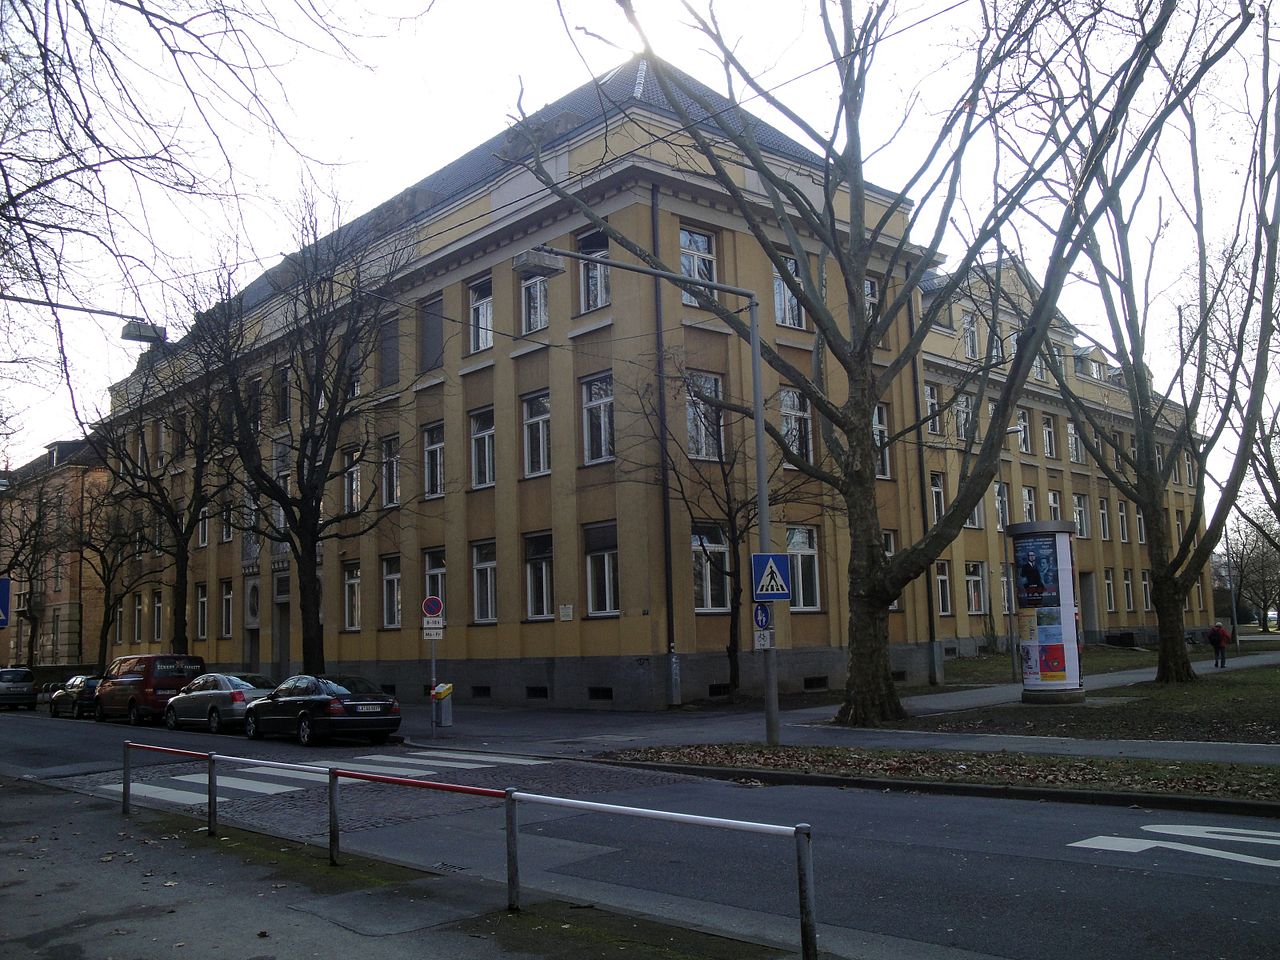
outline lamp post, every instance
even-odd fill
[[[748,289],[690,277],[677,273],[556,248],[541,243],[532,248],[533,253],[593,263],[666,280],[676,283],[746,298],[749,312],[752,382],[752,407],[755,424],[754,437],[757,506],[760,553],[772,552],[765,453],[764,409],[761,370],[761,355],[758,318],[758,302],[755,292]],[[779,726],[776,651],[771,647],[764,649],[766,740],[769,745],[779,744]],[[543,267],[549,273],[563,273],[563,266],[547,262]],[[674,636],[668,638],[670,666],[674,668]]]
[[[1009,558],[1009,536],[1007,528],[1010,522],[1012,474],[1012,467],[1010,463],[1009,480],[1005,485],[1004,512],[1002,537],[1004,581],[1007,585],[1007,593],[1002,588],[1002,602],[1005,606],[1011,661],[1012,680],[1017,681],[1022,677],[1017,652],[1016,631],[1014,617],[1014,587],[1013,572]],[[1006,427],[1005,434],[1022,436],[1022,426]],[[1003,459],[1001,464],[1003,476]]]

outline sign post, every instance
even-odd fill
[[[443,601],[437,596],[426,596],[422,603],[422,639],[430,642],[430,726],[432,740],[436,735],[436,716],[437,704],[435,693],[438,682],[436,671],[436,662],[437,642],[442,639],[443,625]]]

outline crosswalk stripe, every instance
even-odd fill
[[[272,795],[295,791],[302,788],[295,786],[221,775],[217,778],[219,788],[226,787],[249,792]],[[207,774],[192,774],[190,775],[176,776],[171,779],[187,782],[207,783]]]
[[[489,764],[534,765],[542,765],[552,762],[547,760],[505,755],[448,751],[425,750],[411,752],[416,756],[453,758],[481,762]]]
[[[365,772],[393,776],[420,776],[433,773],[436,771],[413,767],[400,767],[366,763],[328,763],[324,765],[329,767],[360,772]]]
[[[481,769],[493,766],[492,762],[488,764],[454,761],[443,761],[436,758],[418,760],[410,757],[383,755],[369,755],[356,758],[362,760],[384,762],[416,764],[462,769]]]
[[[186,805],[205,804],[207,800],[207,792],[199,792],[175,789],[142,783],[133,783],[130,788],[131,796],[152,798]],[[100,789],[116,794],[123,793],[123,783],[103,785]],[[226,799],[219,796],[218,801]]]
[[[249,767],[245,768],[238,768],[236,772],[241,773],[252,773],[256,775],[260,775],[312,782],[327,783],[329,775],[310,771],[273,768]]]

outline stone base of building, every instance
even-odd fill
[[[1041,690],[1023,689],[1021,699],[1024,704],[1043,705],[1053,705],[1076,704],[1085,702],[1086,696],[1085,690],[1081,688],[1072,690]]]

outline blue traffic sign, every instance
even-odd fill
[[[751,557],[752,566],[753,601],[791,600],[789,556],[785,553],[753,553]]]
[[[771,624],[771,609],[769,605],[765,603],[757,603],[754,608],[753,613],[753,620],[757,629],[763,630],[768,628]]]
[[[10,608],[11,580],[8,578],[0,578],[0,628],[7,627],[9,622]]]

